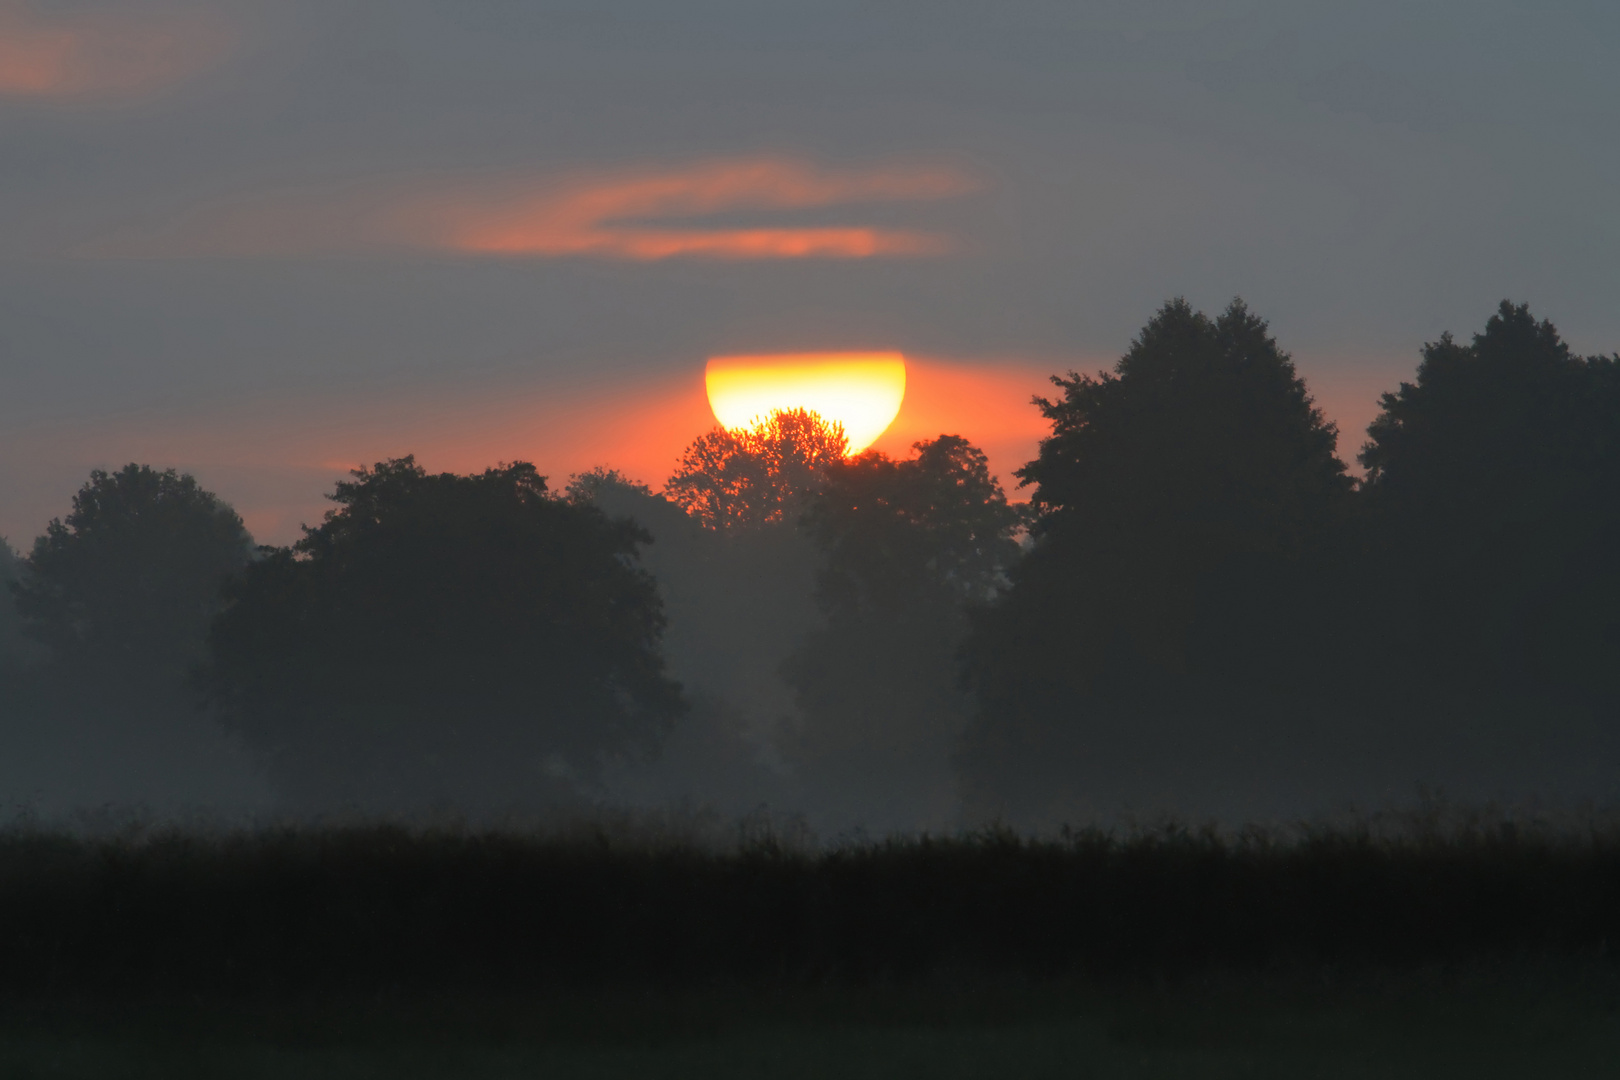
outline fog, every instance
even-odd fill
[[[1266,323],[1238,300],[1214,318],[1172,299],[1149,321],[1110,373],[1066,375],[1042,408],[1054,432],[1023,472],[1036,501],[1014,507],[969,438],[943,434],[903,456],[845,455],[843,433],[806,411],[778,413],[756,429],[701,435],[660,492],[607,466],[563,480],[519,462],[473,474],[431,473],[407,457],[356,471],[333,491],[334,509],[293,548],[257,548],[229,502],[183,473],[137,465],[93,474],[24,556],[0,547],[0,799],[9,814],[68,825],[148,818],[223,822],[348,816],[509,822],[605,812],[789,822],[823,837],[954,831],[998,823],[1031,830],[1176,818],[1235,827],[1398,809],[1426,800],[1557,808],[1620,797],[1620,580],[1612,561],[1620,536],[1620,356],[1579,356],[1525,306],[1504,302],[1468,344],[1447,335],[1425,346],[1417,373],[1385,397],[1351,476],[1334,431]]]
[[[24,568],[9,547],[0,546],[0,579],[6,592],[0,604],[0,803],[6,816],[64,825],[159,819],[242,823],[274,810],[272,791],[241,742],[225,732],[183,683],[135,690],[120,680],[53,665],[52,651],[26,636],[10,590]]]
[[[664,646],[671,673],[686,689],[692,708],[652,760],[620,763],[605,779],[609,799],[645,809],[676,805],[708,808],[730,817],[759,813],[801,818],[820,834],[949,829],[960,825],[949,757],[961,728],[948,713],[931,718],[939,730],[898,759],[880,754],[887,734],[880,726],[865,733],[867,756],[877,758],[879,769],[846,759],[830,770],[814,752],[828,718],[806,712],[786,673],[816,633],[826,633],[829,621],[817,605],[817,576],[824,563],[812,540],[791,522],[733,536],[703,529],[662,497],[611,484],[598,490],[593,501],[608,513],[633,518],[654,537],[642,560],[657,579],[669,621]],[[882,702],[908,673],[896,672],[888,679],[866,677],[857,669],[845,669],[838,677],[850,696]],[[948,683],[940,689],[946,698],[961,695]]]

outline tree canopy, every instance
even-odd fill
[[[1124,527],[1156,531],[1183,541],[1256,551],[1287,549],[1321,518],[1326,504],[1351,488],[1344,465],[1335,455],[1337,430],[1316,407],[1290,359],[1269,334],[1267,324],[1237,299],[1214,321],[1179,299],[1167,303],[1147,324],[1112,372],[1052,378],[1062,397],[1034,399],[1053,427],[1037,458],[1017,474],[1035,489],[1031,499],[1041,512],[1035,532],[1086,536],[1100,543]]]
[[[828,560],[820,576],[821,605],[830,613],[881,610],[894,615],[939,596],[955,606],[988,600],[1002,584],[1019,551],[1014,535],[1023,521],[1020,512],[1009,504],[998,482],[990,475],[985,454],[959,435],[944,435],[914,444],[915,457],[898,462],[875,450],[827,466],[825,486],[808,504],[804,524]]]
[[[1053,425],[1036,458],[1018,474],[1035,492],[1034,550],[1013,570],[1010,590],[977,613],[966,652],[969,677],[981,704],[962,759],[981,787],[1004,794],[1039,787],[1033,777],[1076,752],[1104,771],[1108,737],[1135,729],[1161,752],[1175,753],[1174,740],[1151,735],[1141,718],[1169,716],[1187,707],[1256,716],[1255,690],[1267,697],[1305,679],[1310,657],[1323,651],[1321,597],[1312,593],[1320,556],[1353,486],[1335,452],[1336,435],[1264,323],[1237,300],[1213,320],[1175,299],[1149,321],[1111,373],[1053,377],[1062,397],[1035,401]]]
[[[27,571],[17,589],[17,604],[29,634],[48,647],[58,662],[83,670],[173,680],[200,658],[209,622],[220,605],[223,582],[249,560],[253,544],[236,512],[188,475],[131,463],[113,474],[97,469],[75,496],[66,520],[52,520],[27,559]]]
[[[1264,322],[1237,300],[1214,320],[1176,299],[1156,313],[1112,372],[1053,378],[1063,396],[1035,401],[1054,426],[1036,459],[1017,474],[1034,487],[1036,548],[1015,574],[1013,592],[986,625],[1014,619],[1048,647],[1076,657],[1069,665],[1093,673],[1178,672],[1225,661],[1230,639],[1214,625],[1280,585],[1275,575],[1301,559],[1322,539],[1352,488],[1343,463],[1335,456],[1336,429],[1315,406],[1287,354],[1280,350]]]
[[[956,655],[968,626],[963,607],[992,597],[1020,552],[1015,537],[1023,516],[1009,505],[982,452],[958,435],[914,443],[915,456],[898,462],[875,450],[828,466],[824,488],[810,501],[803,524],[823,556],[816,592],[826,624],[808,634],[783,668],[803,718],[790,749],[793,762],[819,784],[839,792],[870,828],[924,822],[940,828],[951,824],[956,798],[949,760],[969,710],[956,673]]]
[[[718,426],[689,445],[676,471],[665,484],[665,496],[711,529],[728,530],[795,521],[807,498],[821,487],[826,467],[844,459],[849,445],[841,424],[826,421],[817,414],[805,409],[776,410],[752,428],[733,430]]]
[[[1620,702],[1620,668],[1613,658],[1620,636],[1620,571],[1613,558],[1620,545],[1620,366],[1615,357],[1577,357],[1550,322],[1535,320],[1526,305],[1505,302],[1466,346],[1447,334],[1424,347],[1416,379],[1387,394],[1361,453],[1374,546],[1368,591],[1379,598],[1367,639],[1379,643],[1377,666],[1416,679],[1484,695],[1552,691],[1581,694],[1612,707]]]
[[[20,613],[17,611],[13,587],[18,581],[22,568],[21,560],[11,548],[4,538],[0,538],[0,672],[19,661],[26,650]]]
[[[1035,404],[1052,428],[1019,476],[1033,501],[1010,505],[981,450],[956,434],[914,444],[910,457],[848,453],[842,429],[803,409],[778,412],[745,431],[714,430],[692,442],[663,493],[604,467],[573,476],[561,494],[521,461],[470,475],[431,474],[407,457],[360,469],[334,489],[332,511],[291,547],[253,549],[238,516],[191,477],[140,465],[94,474],[22,559],[0,543],[0,705],[15,787],[31,783],[30,747],[50,749],[74,782],[97,771],[115,787],[146,767],[164,783],[209,772],[195,762],[239,760],[199,790],[245,789],[265,777],[233,756],[245,742],[280,787],[286,810],[524,810],[586,794],[648,806],[691,797],[730,814],[769,803],[805,811],[819,829],[953,828],[989,817],[1043,824],[1120,813],[1296,814],[1440,784],[1471,799],[1553,792],[1612,795],[1620,713],[1620,355],[1582,357],[1525,305],[1505,302],[1469,341],[1445,334],[1423,346],[1415,377],[1383,397],[1353,482],[1335,452],[1336,434],[1265,322],[1237,301],[1212,318],[1175,299],[1154,314],[1110,371],[1062,374]]]
[[[572,782],[588,781],[605,758],[652,745],[683,708],[678,686],[666,677],[658,645],[665,621],[654,583],[634,562],[646,535],[630,521],[611,520],[589,504],[552,498],[534,466],[519,462],[472,475],[429,474],[408,457],[358,470],[330,496],[339,506],[290,549],[269,550],[237,579],[211,634],[211,686],[233,724],[270,756],[285,788],[309,799],[391,800],[427,793],[462,804],[516,804],[560,795]]]

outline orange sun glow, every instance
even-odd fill
[[[706,372],[707,395],[712,409],[721,426],[732,429],[745,427],[779,409],[805,408],[844,426],[851,454],[862,450],[878,438],[898,414],[906,389],[906,370],[903,356],[892,353],[822,353],[715,357],[708,360]]]

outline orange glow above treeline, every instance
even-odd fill
[[[713,357],[708,361],[705,378],[710,405],[719,423],[729,429],[745,428],[779,409],[808,409],[843,425],[851,453],[861,451],[879,437],[898,415],[906,390],[906,364],[900,353],[812,353]]]
[[[608,465],[658,489],[676,467],[683,449],[715,423],[716,414],[696,365],[670,366],[662,375],[645,372],[632,380],[607,376],[564,383],[544,379],[520,380],[500,385],[372,388],[352,396],[251,400],[226,411],[133,412],[121,420],[0,430],[0,461],[49,461],[68,465],[60,482],[40,483],[1,509],[0,530],[22,538],[65,511],[64,501],[88,470],[139,461],[186,470],[233,503],[260,542],[289,543],[300,537],[300,523],[317,524],[330,505],[323,496],[351,467],[413,452],[430,469],[473,473],[502,461],[532,460],[560,491],[570,474]],[[1050,428],[1030,401],[1032,394],[1051,394],[1050,373],[1103,366],[1100,360],[1006,358],[958,360],[876,353],[902,367],[904,381],[898,414],[870,447],[901,459],[912,455],[911,443],[945,434],[961,434],[988,453],[991,470],[1017,499],[1013,471],[1032,459]],[[753,359],[778,363],[788,358],[778,355]]]
[[[1071,369],[1095,370],[1101,363],[1059,359],[1037,361],[1015,358],[959,360],[908,356],[908,384],[905,402],[897,418],[871,447],[897,458],[909,457],[913,443],[947,434],[962,435],[987,453],[991,468],[1014,498],[1020,498],[1012,472],[1037,456],[1040,440],[1051,433],[1050,425],[1030,400],[1034,395],[1054,393],[1048,376]]]

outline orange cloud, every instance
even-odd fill
[[[945,198],[972,191],[972,182],[958,172],[935,168],[897,168],[835,172],[788,160],[755,159],[711,163],[675,170],[575,178],[552,188],[479,205],[443,205],[415,208],[418,220],[439,218],[429,233],[447,248],[474,253],[541,256],[582,255],[650,261],[678,256],[750,259],[936,254],[948,248],[948,240],[935,234],[860,226],[811,227],[673,228],[648,225],[645,219],[698,216],[725,212],[814,208],[864,202]]]
[[[154,90],[181,80],[215,63],[229,46],[229,36],[217,19],[195,12],[167,11],[136,13],[119,10],[90,11],[72,15],[45,16],[24,0],[0,0],[0,95],[48,99],[122,97]]]
[[[692,219],[721,214],[803,210],[874,203],[941,199],[973,191],[974,181],[959,171],[934,167],[883,167],[858,170],[827,170],[789,159],[753,158],[692,165],[554,177],[457,180],[428,186],[408,181],[358,183],[339,188],[272,193],[205,206],[161,228],[107,239],[87,251],[92,255],[179,256],[339,254],[374,250],[425,249],[470,255],[542,258],[575,257],[649,261],[681,257],[745,260],[935,255],[950,250],[950,239],[937,233],[862,225],[709,225]]]

